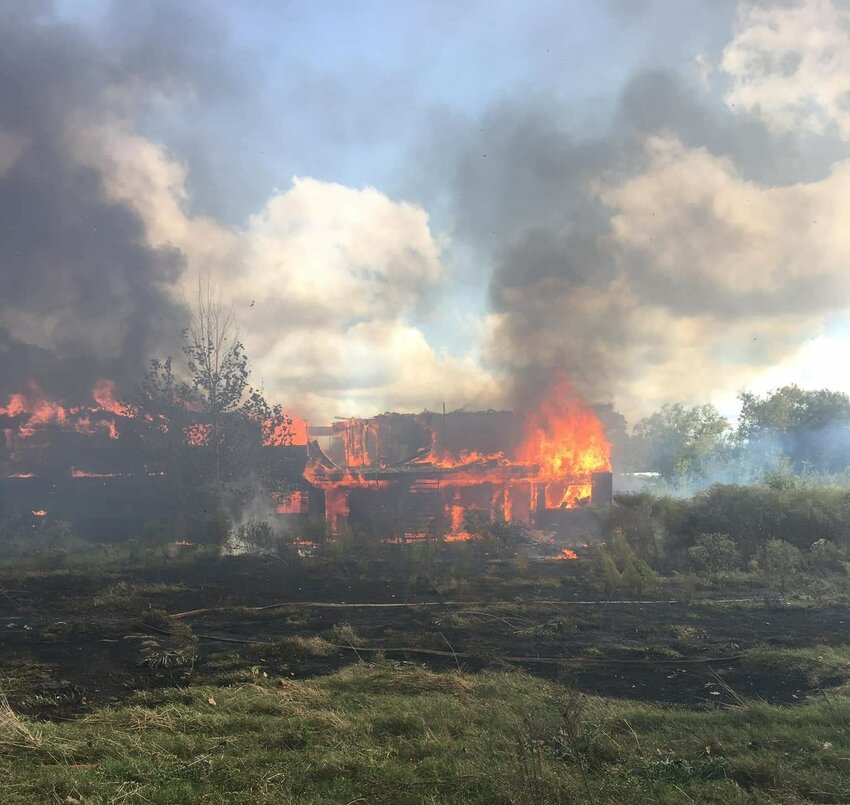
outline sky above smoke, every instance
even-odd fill
[[[69,397],[104,375],[129,388],[150,355],[173,353],[199,278],[214,284],[235,308],[258,383],[297,414],[319,420],[381,411],[513,405],[535,392],[557,368],[594,402],[610,402],[633,419],[668,401],[715,402],[730,411],[736,392],[793,382],[850,391],[850,376],[841,371],[850,343],[850,6],[846,0],[751,1],[633,0],[514,3],[246,3],[74,0],[22,3],[0,0],[0,394],[14,390],[30,375]]]

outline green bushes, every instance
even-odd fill
[[[799,591],[824,587],[824,580],[837,580],[841,589],[850,567],[850,490],[834,486],[792,483],[757,486],[718,485],[689,499],[655,497],[646,493],[618,495],[610,508],[606,523],[607,538],[612,544],[619,536],[627,542],[637,558],[663,574],[695,572],[715,583],[746,568],[765,586],[781,594],[792,590]],[[615,574],[608,559],[597,559],[597,574],[610,589],[615,583]],[[635,578],[630,569],[627,578]]]
[[[788,542],[801,550],[806,550],[821,538],[841,549],[850,548],[850,490],[831,486],[797,485],[788,487],[717,485],[689,499],[674,499],[642,494],[617,495],[607,518],[607,533],[621,530],[640,557],[654,566],[667,560],[682,560],[704,534],[722,534],[730,536],[745,562],[751,560],[769,540],[777,539]]]
[[[788,542],[803,550],[819,539],[825,539],[845,547],[850,546],[850,491],[835,487],[806,485],[787,488],[773,488],[766,486],[730,486],[718,485],[688,501],[681,533],[683,538],[691,543],[700,535],[706,533],[724,533],[732,536],[745,559],[751,559],[768,540],[777,539]]]
[[[772,589],[784,594],[788,589],[790,584],[800,573],[803,562],[803,556],[801,551],[789,543],[781,540],[769,540],[762,548],[752,563],[753,569],[757,571],[766,585]]]

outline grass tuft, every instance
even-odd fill
[[[32,729],[14,712],[5,695],[0,694],[0,752],[7,752],[17,749],[41,749],[44,743],[43,736],[38,730]]]

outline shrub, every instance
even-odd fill
[[[843,573],[844,569],[843,561],[845,554],[834,542],[824,539],[819,539],[812,544],[809,553],[809,566],[818,574]]]
[[[723,575],[740,567],[741,557],[734,540],[727,534],[715,533],[711,533],[702,535],[688,551],[690,561],[695,570],[703,573],[716,581]]]
[[[600,545],[595,549],[592,567],[592,574],[608,594],[619,593],[636,597],[653,593],[659,587],[659,577],[644,561],[637,557],[633,549],[621,532],[617,531],[612,538],[610,546]]]
[[[791,580],[799,574],[802,564],[802,552],[790,543],[780,540],[772,539],[766,543],[753,563],[754,568],[762,577],[767,585],[783,594],[785,593]]]

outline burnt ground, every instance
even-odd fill
[[[71,718],[99,705],[125,700],[136,691],[188,684],[227,684],[257,675],[300,677],[329,673],[349,663],[374,659],[379,650],[392,661],[424,663],[435,669],[522,669],[540,676],[565,679],[585,692],[693,707],[729,706],[742,697],[777,703],[797,703],[845,680],[844,667],[817,675],[810,659],[777,662],[778,652],[818,646],[843,646],[847,641],[850,607],[843,605],[767,609],[754,592],[735,592],[735,604],[705,598],[691,603],[606,602],[582,580],[582,563],[534,563],[519,576],[509,563],[474,569],[466,580],[432,581],[406,567],[373,566],[367,569],[310,561],[288,566],[251,559],[206,560],[110,573],[71,571],[0,575],[0,688],[17,710],[44,718]],[[392,604],[385,607],[357,607],[365,603]],[[205,610],[174,619],[168,615]]]

